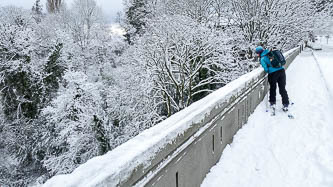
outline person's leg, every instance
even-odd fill
[[[270,91],[269,89],[270,94],[269,97],[269,101],[271,105],[276,104],[276,89],[277,79],[276,72],[272,72],[274,73],[270,73],[268,76],[268,80],[270,87]]]
[[[288,107],[289,103],[289,98],[285,87],[286,85],[286,76],[284,68],[283,70],[277,71],[279,72],[279,76],[277,80],[279,88],[279,92],[282,98],[282,103],[284,107]]]

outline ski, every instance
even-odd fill
[[[290,119],[294,119],[295,118],[293,114],[291,113],[290,108],[289,106],[289,108],[285,107],[285,108],[283,107],[282,109],[283,113],[286,113],[288,118]],[[269,107],[270,115],[272,116],[276,116],[276,105],[272,105]],[[291,106],[295,103],[291,103],[290,106]],[[265,111],[268,112],[268,110]]]
[[[294,116],[293,115],[289,113],[288,116],[289,119],[294,119]]]
[[[287,113],[288,118],[290,119],[294,119],[295,118],[293,114],[288,110],[289,111],[282,110],[286,113]]]
[[[283,112],[287,113],[288,118],[290,119],[294,119],[295,117],[294,116],[290,111],[290,107],[288,108],[282,108]],[[293,106],[294,104],[295,103],[291,103],[290,106]]]

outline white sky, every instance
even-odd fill
[[[95,0],[97,3],[102,9],[104,13],[108,18],[108,20],[113,20],[115,17],[117,12],[122,11],[123,6],[122,2],[124,1],[122,0]],[[13,5],[29,9],[32,7],[35,1],[36,0],[0,0],[0,6]],[[62,1],[66,2],[67,6],[71,6],[71,5],[74,0],[64,0]],[[43,5],[43,10],[46,10],[45,6],[46,2],[46,0],[41,0],[41,4]]]

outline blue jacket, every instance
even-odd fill
[[[270,74],[271,73],[278,71],[282,69],[284,69],[284,67],[277,67],[279,68],[272,67],[271,63],[267,55],[269,52],[269,50],[264,50],[261,54],[260,62],[265,71],[266,72]]]

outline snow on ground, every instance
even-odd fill
[[[333,187],[333,102],[327,88],[327,84],[333,84],[332,62],[333,54],[332,46],[323,46],[323,51],[316,51],[315,53],[326,77],[323,78],[311,50],[307,49],[297,58],[287,71],[287,90],[292,102],[296,103],[291,108],[292,113],[295,115],[295,119],[288,119],[287,115],[280,111],[274,117],[265,112],[265,102],[261,103],[250,117],[247,124],[235,135],[233,143],[227,146],[224,151],[218,164],[212,168],[210,173],[206,177],[201,186],[202,187],[216,187],[220,186],[237,187]],[[278,107],[281,106],[281,98],[277,97],[277,101]],[[324,80],[331,81],[326,84]]]
[[[316,42],[322,46],[322,50],[314,51],[314,55],[320,67],[321,72],[325,80],[327,87],[328,88],[332,98],[333,98],[333,39],[331,39],[327,41],[327,39],[322,37],[321,39]]]

